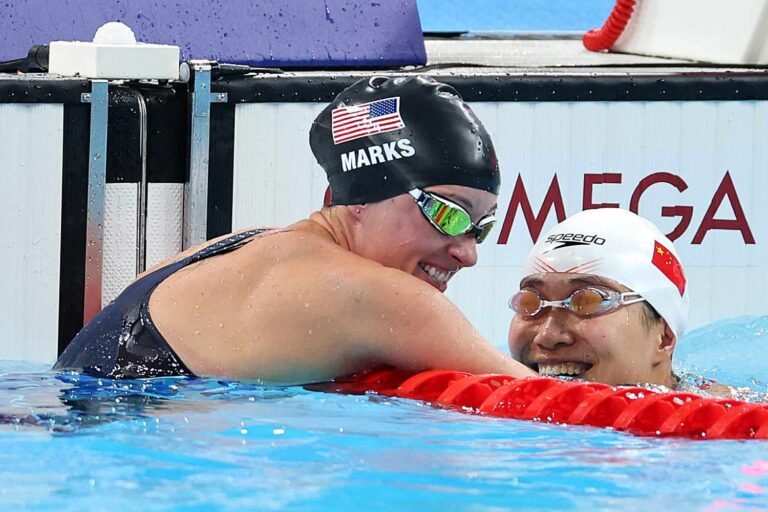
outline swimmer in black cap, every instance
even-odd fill
[[[498,164],[491,140],[477,117],[452,87],[425,77],[393,78],[379,76],[358,81],[340,94],[316,119],[309,134],[312,151],[330,179],[330,204],[287,228],[265,231],[254,230],[224,237],[202,248],[192,249],[139,278],[84,328],[64,352],[55,366],[113,378],[129,378],[170,375],[219,376],[282,383],[304,383],[324,381],[386,364],[410,370],[438,368],[481,373],[496,372],[522,377],[534,373],[489,344],[442,293],[457,270],[476,264],[476,244],[481,243],[493,226],[499,182]]]

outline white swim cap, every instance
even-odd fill
[[[640,294],[665,320],[678,339],[685,332],[689,305],[685,274],[677,252],[671,241],[650,222],[627,210],[615,208],[604,208],[583,211],[572,216],[557,225],[540,238],[531,251],[523,267],[523,276],[549,272],[568,272],[597,275],[611,279]]]

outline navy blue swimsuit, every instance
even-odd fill
[[[178,270],[201,260],[237,249],[265,230],[258,229],[239,233],[208,246],[189,256],[146,275],[129,285],[121,294],[90,321],[72,340],[56,362],[53,370],[75,370],[85,374],[114,379],[126,379],[169,376],[189,376],[193,375],[173,350],[154,325],[148,307],[150,297],[155,288],[169,276]]]

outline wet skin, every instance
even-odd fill
[[[477,261],[476,241],[473,235],[448,236],[437,231],[422,214],[418,206],[410,195],[405,194],[381,202],[354,207],[352,212],[360,218],[360,229],[354,232],[355,245],[352,251],[392,268],[396,268],[414,276],[443,292],[447,289],[448,281],[462,268],[474,266]],[[457,185],[441,185],[423,189],[451,200],[465,208],[475,223],[496,211],[496,196],[489,192]]]
[[[491,345],[443,294],[451,277],[459,270],[477,262],[476,239],[470,234],[452,237],[440,233],[427,221],[409,193],[375,203],[327,207],[290,226],[260,235],[237,250],[195,263],[171,275],[154,290],[148,305],[155,325],[184,363],[196,375],[262,380],[281,384],[319,382],[385,365],[416,371],[427,369],[451,369],[476,373],[503,373],[523,378],[534,373]],[[496,196],[489,192],[453,185],[426,187],[465,207],[475,223],[496,208]]]

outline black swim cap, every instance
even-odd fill
[[[424,76],[394,78],[375,76],[358,81],[340,93],[316,118],[310,130],[310,144],[314,155],[327,174],[331,188],[331,205],[343,205],[376,202],[405,193],[411,189],[435,185],[462,185],[499,194],[500,178],[496,154],[489,135],[478,118],[453,87]]]

